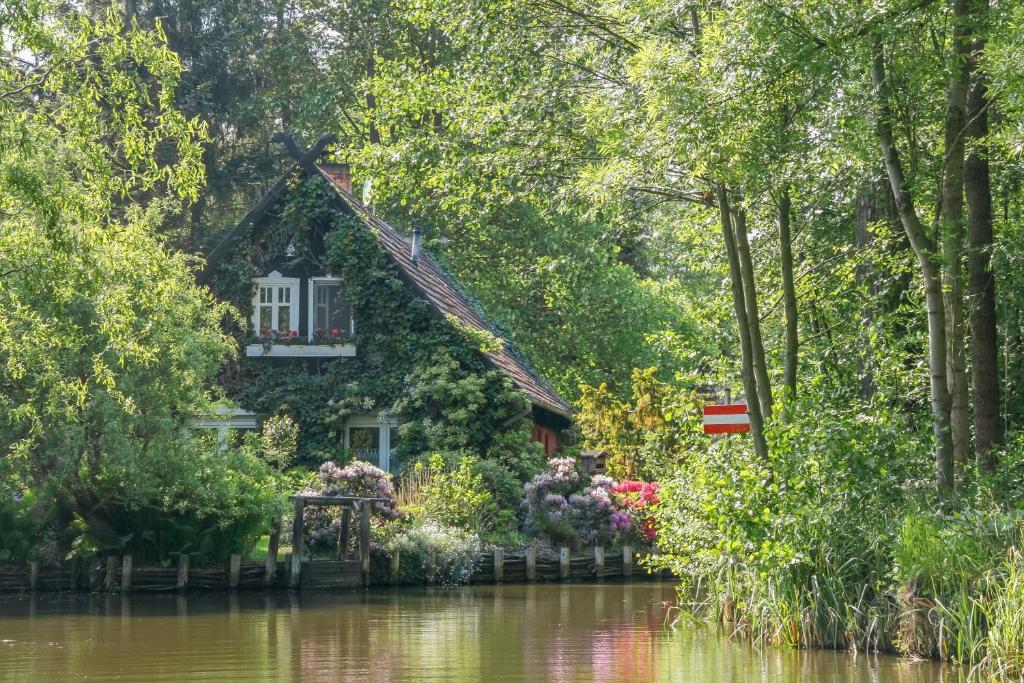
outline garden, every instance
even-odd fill
[[[468,582],[481,549],[500,548],[513,552],[530,546],[548,554],[564,546],[574,550],[596,545],[650,548],[657,538],[652,513],[658,499],[658,484],[626,480],[618,482],[604,475],[587,475],[574,457],[552,457],[544,468],[523,485],[507,479],[496,483],[486,462],[474,456],[455,457],[433,454],[420,460],[397,478],[365,462],[353,461],[342,467],[330,460],[308,477],[304,495],[319,496],[347,495],[385,498],[387,502],[374,503],[371,552],[384,558],[399,553],[402,559],[399,583],[423,584],[429,579],[448,586]],[[336,556],[343,516],[339,509],[318,507],[305,510],[308,537],[304,546],[310,558]]]

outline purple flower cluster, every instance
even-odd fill
[[[354,461],[342,468],[332,461],[327,461],[322,464],[317,473],[324,487],[316,495],[331,496],[346,495],[364,497],[384,498],[388,501],[374,503],[374,509],[383,516],[389,518],[397,518],[398,512],[395,500],[396,495],[391,475],[371,464],[363,461]]]
[[[317,472],[321,487],[317,489],[308,488],[299,495],[316,496],[348,496],[386,499],[372,504],[372,508],[377,515],[386,519],[395,519],[399,516],[394,485],[390,474],[366,462],[354,461],[343,467],[332,461],[325,461]],[[337,540],[341,522],[341,513],[337,507],[306,507],[304,516],[311,544],[333,545]]]
[[[629,529],[633,518],[628,512],[618,509],[614,492],[615,481],[608,476],[596,475],[587,480],[580,475],[572,458],[554,458],[549,461],[549,469],[524,485],[524,498],[521,505],[525,518],[524,529],[529,533],[552,538],[557,534],[564,541],[567,534],[585,543],[605,542],[620,532]]]

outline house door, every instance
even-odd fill
[[[390,455],[396,424],[391,420],[386,418],[382,419],[377,416],[351,416],[347,422],[345,432],[345,445],[352,453],[356,459],[368,462],[385,471],[390,471],[391,461]]]

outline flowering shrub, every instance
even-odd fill
[[[657,532],[653,517],[653,512],[650,507],[660,502],[658,496],[659,484],[655,482],[647,482],[624,480],[613,488],[616,499],[618,505],[623,508],[623,512],[639,522],[639,531],[644,541],[651,543],[656,540]]]
[[[352,496],[386,498],[386,501],[373,503],[371,509],[379,516],[387,520],[399,517],[394,488],[390,474],[364,461],[354,461],[343,467],[332,461],[326,461],[318,468],[319,489],[309,488],[302,491],[302,495],[325,496]],[[304,514],[311,545],[333,545],[336,541],[341,522],[341,511],[337,507],[307,507]]]
[[[575,468],[575,461],[571,458],[554,458],[549,461],[548,471],[535,476],[533,480],[524,485],[524,497],[521,505],[524,516],[524,531],[539,536],[543,536],[553,543],[567,543],[571,545],[609,542],[614,539],[653,541],[655,536],[654,526],[646,507],[657,502],[657,484],[625,481],[618,485],[612,478],[602,475],[595,475],[586,480]]]
[[[387,551],[400,553],[400,566],[404,576],[420,578],[432,574],[437,582],[449,586],[468,583],[472,576],[477,556],[481,548],[481,541],[476,534],[445,526],[431,520],[409,529],[404,533],[394,536],[387,544]]]

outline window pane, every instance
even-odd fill
[[[288,287],[278,287],[278,303],[290,303],[290,293],[291,289]]]
[[[339,283],[317,283],[314,287],[315,314],[314,327],[328,335],[343,335],[350,332],[350,308],[344,297],[342,288]]]
[[[259,308],[259,328],[258,332],[262,335],[273,329],[272,316],[272,307],[261,305]]]
[[[290,306],[278,306],[278,330],[282,332],[289,332],[292,328],[290,314],[291,314],[291,310]]]
[[[260,303],[271,303],[273,291],[271,287],[259,287],[259,299]]]
[[[377,466],[380,464],[380,427],[350,427],[349,432],[349,445],[354,455],[357,459],[369,462]]]
[[[397,460],[394,454],[399,442],[398,430],[397,426],[389,426],[389,469],[392,474],[397,474],[399,469]]]

